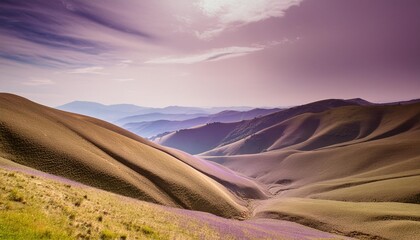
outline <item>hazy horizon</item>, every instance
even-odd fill
[[[0,8],[2,14],[0,18],[0,91],[17,94],[49,106],[57,106],[77,100],[113,104],[125,103],[151,107],[178,106],[239,106],[262,107],[294,106],[329,98],[349,99],[360,98],[373,102],[392,102],[419,98],[420,86],[420,24],[420,1],[408,0],[403,1],[383,0],[364,1],[324,0],[265,0],[244,2],[237,0],[154,1],[150,0],[138,1],[130,0],[122,2],[113,0],[97,1],[62,0],[58,1],[1,1]]]
[[[119,105],[134,105],[142,107],[151,108],[156,108],[177,107],[182,107],[203,108],[242,108],[240,107],[249,108],[247,107],[254,108],[286,108],[301,105],[303,104],[290,105],[284,105],[262,106],[240,105],[231,105],[209,106],[205,106],[183,105],[171,105],[153,106],[149,106],[138,104],[119,102],[121,103],[110,103],[108,104],[100,102],[95,101],[81,100],[72,100],[74,101],[67,102],[63,104],[49,106],[52,107],[58,107],[62,106],[66,104],[77,102],[85,102],[96,103],[101,104],[106,106]],[[391,103],[395,101],[380,101],[376,102],[375,102],[367,100],[362,98],[364,100],[374,103]],[[416,100],[420,98],[413,98],[411,99],[404,99],[398,100],[394,102],[401,102],[405,101]],[[320,99],[312,101],[313,102],[325,100],[327,100],[327,98],[325,99]],[[355,99],[358,97],[353,97],[355,98],[351,98],[343,99],[344,100]],[[307,103],[302,103],[305,104],[310,103],[312,102],[305,102]]]

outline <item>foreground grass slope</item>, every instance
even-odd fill
[[[341,237],[319,231],[293,223],[275,220],[265,221],[237,221],[225,219],[209,214],[165,207],[106,192],[71,181],[28,169],[30,174],[11,170],[12,163],[4,168],[5,159],[2,159],[3,168],[0,168],[0,239],[122,239],[342,239]]]

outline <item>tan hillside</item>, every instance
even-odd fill
[[[165,205],[210,212],[221,216],[241,218],[247,214],[246,203],[229,191],[217,181],[225,182],[229,181],[231,189],[236,189],[240,195],[264,196],[256,184],[221,167],[217,167],[211,164],[192,163],[199,160],[192,158],[180,160],[180,154],[172,154],[137,136],[110,124],[96,119],[52,109],[34,103],[26,99],[10,94],[0,94],[0,157],[29,167],[84,183],[95,187],[136,198]],[[205,173],[209,169],[209,176]]]
[[[207,152],[208,155],[219,155],[224,154],[229,156],[210,157],[206,158],[217,162],[234,170],[255,178],[259,181],[269,185],[273,194],[284,196],[303,197],[355,201],[380,201],[419,202],[420,196],[420,188],[412,185],[420,180],[420,122],[420,104],[402,106],[350,107],[337,108],[320,113],[303,114],[257,133],[247,138],[217,149]]]
[[[269,200],[255,201],[254,217],[276,218],[296,222],[322,230],[361,239],[417,239],[420,234],[420,171],[420,104],[413,104],[389,106],[352,106],[336,108],[320,113],[309,113],[300,115],[258,132],[248,137],[228,145],[204,153],[202,157],[216,162],[253,178],[257,181],[265,184],[273,195]]]

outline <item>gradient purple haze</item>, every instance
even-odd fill
[[[361,97],[374,102],[406,100],[420,97],[420,0],[266,0],[253,1],[237,0],[181,0],[177,1],[131,0],[78,1],[74,0],[50,1],[39,0],[27,1],[0,1],[0,91],[15,93],[45,104],[53,106],[74,100],[87,100],[105,103],[131,103],[148,106],[184,105],[191,106],[225,106],[229,105],[270,106],[283,106],[294,105],[327,98],[348,98]]]

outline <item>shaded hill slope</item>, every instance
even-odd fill
[[[175,131],[177,132],[170,133],[162,137],[154,139],[155,143],[166,145],[164,146],[175,148],[187,152],[191,154],[197,154],[209,150],[207,149],[216,148],[229,132],[242,122],[226,123],[216,123],[206,124],[205,126],[201,126]],[[203,129],[205,129],[205,135],[203,135]]]
[[[131,133],[103,121],[80,115],[64,112],[39,105],[28,100],[11,94],[0,94],[0,157],[26,166],[81,182],[96,187],[124,195],[165,205],[210,212],[219,215],[227,217],[243,217],[247,210],[244,206],[245,203],[230,192],[217,181],[230,183],[231,188],[238,191],[240,195],[264,198],[264,194],[256,184],[221,167],[206,163],[199,163],[198,159],[191,157],[159,147]]]
[[[342,106],[362,105],[368,105],[369,103],[360,99],[341,100],[335,99],[329,99],[287,109],[283,110],[264,116],[236,123],[237,124],[220,124],[219,126],[220,132],[212,126],[201,126],[200,128],[188,129],[181,132],[170,134],[162,137],[156,140],[157,143],[175,148],[195,154],[207,151],[219,146],[223,146],[245,138],[259,131],[272,126],[288,119],[304,113],[315,113]],[[216,141],[209,142],[209,144],[205,144],[208,135],[214,135],[216,134],[219,136]],[[195,149],[191,146],[195,146],[199,143],[202,143]]]
[[[420,104],[412,104],[404,106],[352,106],[336,108],[320,113],[306,113],[286,120],[255,133],[236,142],[219,147],[201,154],[210,156],[215,155],[230,155],[249,154],[288,148],[296,150],[308,151],[330,146],[342,144],[352,144],[365,141],[375,140],[405,133],[405,132],[416,131],[419,126],[420,112],[419,113]]]

